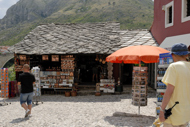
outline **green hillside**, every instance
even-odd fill
[[[20,0],[17,4],[13,6],[7,11],[7,15],[2,19],[0,21],[0,45],[12,45],[22,40],[24,36],[38,25],[45,23],[75,23],[98,22],[121,22],[121,29],[149,29],[152,23],[153,19],[153,4],[152,0]]]

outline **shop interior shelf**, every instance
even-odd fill
[[[53,88],[41,88],[41,90],[46,89],[55,89]]]
[[[166,89],[157,89],[157,92],[160,93],[165,93]]]
[[[54,88],[55,90],[58,89],[72,89],[72,87],[68,87],[70,88]]]
[[[163,77],[157,77],[157,80],[162,80]]]
[[[72,84],[58,84],[61,86],[72,86]]]
[[[44,86],[49,86],[51,84],[44,84]]]
[[[43,82],[50,81],[48,79],[44,80],[44,79],[40,81]]]
[[[72,87],[68,87],[70,88],[41,88],[42,90],[45,89],[55,89],[53,90],[60,89],[72,89]]]
[[[158,65],[158,68],[166,68],[171,64],[164,64],[162,65]]]
[[[66,76],[71,74],[68,73],[65,73],[60,75],[66,75]]]
[[[115,83],[100,83],[100,86],[109,85],[115,85]]]
[[[162,102],[157,102],[157,105],[160,106],[161,106]]]

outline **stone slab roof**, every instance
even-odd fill
[[[17,54],[72,54],[76,54],[80,53],[87,54],[110,54],[123,47],[134,45],[150,45],[157,46],[157,44],[149,31],[145,30],[131,30],[120,31],[120,23],[87,23],[83,24],[51,24],[41,25],[36,28],[29,33],[22,41],[8,49]]]

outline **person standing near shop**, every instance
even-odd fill
[[[161,122],[164,122],[164,127],[186,127],[186,126],[190,120],[190,62],[187,62],[186,59],[187,58],[189,53],[186,45],[182,43],[179,43],[172,46],[171,53],[174,63],[170,64],[162,80],[162,82],[166,84],[167,86],[166,92],[165,92],[162,104],[160,108],[160,113],[159,118]],[[172,107],[178,100],[179,104],[175,106],[172,110],[172,115],[166,120],[165,121],[164,114],[164,110]]]
[[[28,64],[25,64],[23,67],[23,73],[19,75],[18,84],[19,85],[21,85],[20,103],[23,108],[25,109],[26,113],[25,112],[25,117],[31,116],[32,105],[33,91],[33,84],[35,83],[35,79],[34,75],[30,73],[30,68]],[[27,106],[26,104],[27,102]]]
[[[95,65],[92,69],[93,75],[93,76],[92,78],[94,83],[95,79],[96,77],[96,82],[98,82],[98,67]]]

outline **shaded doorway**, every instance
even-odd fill
[[[106,68],[107,64],[108,63],[104,64],[100,63],[102,62],[96,61],[96,54],[92,54],[90,55],[77,55],[76,58],[77,63],[77,67],[78,81],[79,85],[95,85],[96,83],[100,81],[100,79],[101,75]]]
[[[122,84],[125,85],[131,86],[132,84],[132,76],[133,68],[133,64],[123,64],[122,66],[121,64],[122,76]]]

